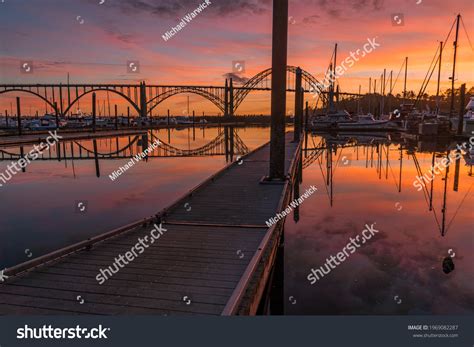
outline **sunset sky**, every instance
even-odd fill
[[[245,61],[244,77],[249,78],[271,66],[271,0],[211,0],[211,4],[166,43],[161,36],[180,22],[181,18],[201,4],[201,0],[106,0],[100,5],[101,0],[5,0],[0,6],[0,83],[65,83],[69,71],[72,83],[135,83],[142,80],[149,84],[210,85],[223,85],[226,74],[232,72],[232,61]],[[474,40],[474,6],[472,0],[295,0],[289,1],[289,31],[288,64],[299,66],[321,79],[328,65],[335,43],[339,44],[338,63],[342,62],[350,52],[362,47],[368,38],[376,38],[381,46],[350,68],[339,80],[341,91],[357,92],[361,83],[363,92],[367,90],[369,77],[379,78],[385,67],[396,76],[405,57],[409,57],[408,89],[418,91],[439,43],[445,39],[458,11],[462,14],[464,21],[460,26],[456,87],[465,82],[469,89],[474,83],[474,52],[471,45]],[[243,103],[238,113],[269,113],[269,93],[252,93]],[[444,52],[442,68],[442,90],[448,89],[453,59],[454,29]],[[166,101],[157,109],[162,115],[168,107],[175,113],[181,113],[186,102],[185,96],[176,96]],[[192,108],[199,112],[215,113],[217,109],[211,103],[196,95],[191,95]],[[22,94],[25,113],[41,105],[40,112],[44,112],[44,105]],[[126,73],[126,63],[131,60],[140,61],[140,74]],[[32,61],[34,72],[28,75],[20,72],[20,61]],[[14,94],[0,96],[0,110],[9,109]],[[393,25],[392,15],[402,13],[405,21],[401,26]],[[401,76],[393,92],[401,92],[403,85]],[[436,85],[436,73],[427,91],[434,92]],[[466,35],[465,28],[469,34],[471,43]]]

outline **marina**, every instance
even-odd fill
[[[256,315],[472,315],[472,217],[474,146],[474,88],[458,68],[467,60],[460,48],[471,42],[460,13],[456,16],[428,66],[428,47],[409,64],[409,48],[394,59],[389,51],[390,64],[403,63],[397,73],[384,67],[375,38],[366,40],[360,48],[360,38],[350,43],[323,43],[332,51],[327,68],[320,60],[326,53],[299,54],[288,60],[288,3],[275,1],[270,60],[253,65],[246,76],[243,59],[232,61],[232,72],[197,71],[194,66],[165,75],[168,69],[150,68],[156,56],[143,64],[144,73],[138,72],[139,61],[126,61],[126,75],[86,74],[62,69],[60,75],[28,75],[0,82],[0,187],[2,216],[0,254],[0,315],[188,315],[211,316]],[[374,233],[349,254],[347,245],[363,230]],[[366,67],[344,80],[342,76],[358,63]],[[114,69],[116,64],[88,62],[84,66]],[[441,70],[449,60],[449,76]],[[54,134],[55,142],[43,143]]]

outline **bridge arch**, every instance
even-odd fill
[[[79,96],[74,99],[69,106],[65,109],[63,113],[66,114],[69,112],[73,105],[77,102],[83,97],[91,93],[99,91],[103,91],[115,93],[125,99],[130,105],[134,107],[138,114],[140,114],[140,109],[136,103],[130,98],[126,95],[114,89],[104,88],[94,88],[92,89],[84,92]]]
[[[38,97],[44,101],[54,109],[56,109],[55,108],[54,104],[40,94],[37,93],[33,91],[19,88],[16,88],[12,89],[4,90],[0,91],[0,95],[12,92],[23,92],[31,94]]]
[[[250,92],[254,88],[257,86],[269,76],[272,74],[272,68],[269,68],[259,73],[246,82],[242,89],[238,89],[234,97],[234,113],[245,98]],[[307,83],[313,91],[318,92],[321,96],[324,102],[327,102],[327,98],[324,93],[324,85],[315,78],[315,77],[305,70],[302,69],[302,81]],[[290,73],[296,74],[297,66],[287,66],[286,71]]]
[[[162,102],[171,97],[178,94],[191,93],[199,95],[205,98],[214,104],[220,111],[224,112],[224,100],[202,88],[189,86],[191,87],[182,86],[184,87],[174,87],[167,90],[163,93],[155,97],[148,101],[149,105],[150,103],[155,102],[150,108],[149,106],[148,113],[149,113]]]

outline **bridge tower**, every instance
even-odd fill
[[[225,80],[224,95],[224,116],[226,119],[229,115],[229,91],[228,93],[229,88],[228,83],[228,79]]]
[[[230,78],[229,91],[229,116],[232,117],[234,116],[234,93],[233,80],[234,79]]]
[[[145,82],[140,82],[140,116],[142,121],[146,120],[147,116],[147,103],[146,90],[146,86]]]

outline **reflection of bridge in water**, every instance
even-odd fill
[[[149,147],[152,142],[159,141],[160,145],[154,150],[149,152],[147,157],[185,157],[208,156],[217,156],[224,155],[232,160],[235,155],[244,155],[248,153],[249,149],[240,137],[233,127],[224,127],[224,131],[220,131],[218,135],[206,144],[197,148],[191,149],[182,149],[162,141],[152,130],[142,135],[128,136],[128,142],[120,148],[119,141],[119,137],[115,137],[115,149],[110,148],[109,152],[100,152],[97,148],[97,140],[87,140],[93,144],[93,149],[88,148],[82,141],[63,141],[61,145],[57,143],[56,147],[43,152],[37,160],[81,160],[104,159],[128,159],[142,152]],[[18,160],[27,156],[22,145],[19,153],[11,150],[4,149],[0,149],[0,161],[7,160]],[[112,138],[108,139],[112,142]]]

